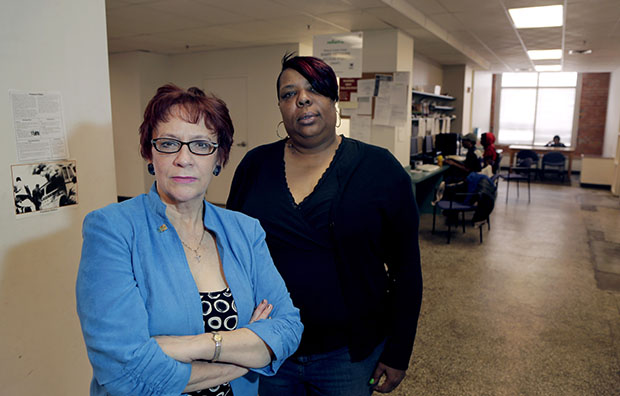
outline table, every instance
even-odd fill
[[[418,205],[419,213],[433,213],[433,208],[431,204],[436,188],[443,179],[443,174],[450,166],[445,165],[435,170],[428,172],[419,172],[413,171],[408,167],[406,168],[410,176],[415,199]]]
[[[514,157],[516,153],[522,150],[530,150],[543,155],[548,152],[556,151],[561,153],[568,157],[568,167],[567,171],[570,178],[572,170],[572,159],[575,149],[568,147],[547,147],[543,146],[521,145],[510,145],[507,150],[510,154],[510,162],[509,167],[512,168],[514,161]]]

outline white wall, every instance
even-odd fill
[[[603,157],[614,157],[616,153],[616,148],[618,140],[618,134],[620,134],[620,68],[611,73],[608,102],[603,151]]]
[[[2,395],[43,395],[58,396],[87,394],[91,376],[75,308],[74,288],[81,247],[81,222],[86,213],[116,200],[104,1],[65,0],[52,2],[41,0],[4,1],[0,18],[0,108],[0,123],[5,143],[0,150],[2,169],[0,173],[0,219],[3,231],[0,241],[0,313],[0,382]],[[59,91],[63,97],[64,117],[71,157],[77,161],[79,205],[48,213],[15,219],[10,167],[17,162],[13,123],[8,94],[9,89],[28,91]]]
[[[484,71],[475,71],[473,81],[472,124],[471,122],[473,128],[479,127],[482,133],[490,131],[491,127],[490,113],[492,94],[492,73]]]

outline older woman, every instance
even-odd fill
[[[286,358],[297,349],[302,330],[298,311],[293,305],[283,281],[274,266],[264,240],[265,235],[257,220],[209,204],[203,199],[210,181],[227,161],[232,142],[233,128],[225,103],[193,87],[186,91],[173,85],[160,87],[147,106],[140,130],[141,152],[156,180],[148,194],[92,212],[84,219],[82,255],[76,288],[78,312],[94,377],[91,384],[91,395],[179,395],[183,393],[210,395],[257,395],[258,374],[273,375]]]
[[[267,234],[267,243],[275,263],[290,290],[293,301],[300,311],[305,328],[299,350],[285,362],[275,377],[260,378],[260,396],[285,395],[368,395],[374,391],[389,392],[401,382],[408,366],[415,336],[422,295],[422,282],[418,241],[418,214],[408,174],[387,150],[344,137],[336,134],[338,87],[335,73],[324,61],[313,57],[294,57],[286,56],[277,82],[278,104],[288,138],[257,148],[248,153],[236,170],[227,206],[259,219]]]

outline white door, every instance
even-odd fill
[[[219,176],[213,178],[207,190],[206,199],[210,202],[217,204],[225,204],[230,188],[235,169],[247,151],[248,134],[247,127],[247,117],[248,113],[247,104],[247,77],[219,77],[205,79],[204,86],[205,91],[212,94],[225,101],[229,110],[235,131],[233,138],[233,143],[227,165],[223,168]]]

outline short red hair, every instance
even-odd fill
[[[173,84],[167,84],[157,89],[155,96],[149,102],[144,113],[144,119],[139,129],[140,139],[140,152],[142,157],[149,162],[152,158],[152,145],[153,133],[159,124],[168,121],[172,115],[192,124],[197,124],[202,121],[207,128],[212,130],[216,133],[218,146],[217,153],[221,164],[225,165],[228,160],[233,140],[234,128],[225,102],[214,96],[206,95],[201,89],[194,87],[185,90]]]

